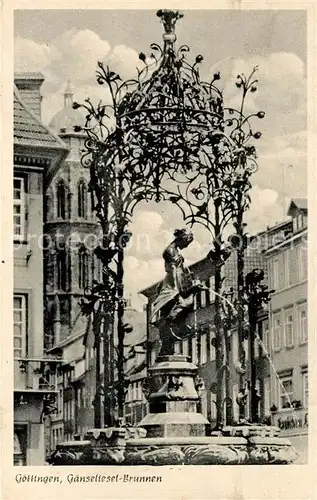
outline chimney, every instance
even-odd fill
[[[14,82],[17,87],[24,102],[32,112],[41,118],[41,106],[42,98],[40,90],[45,77],[39,72],[28,72],[26,73],[15,73],[14,78]]]

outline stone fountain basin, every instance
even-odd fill
[[[52,465],[141,465],[145,466],[184,465],[255,465],[288,464],[292,463],[297,459],[297,454],[288,439],[275,436],[254,435],[254,429],[249,428],[250,432],[244,436],[226,436],[220,433],[209,436],[191,436],[145,437],[144,429],[136,428],[127,430],[123,428],[110,429],[94,429],[88,433],[85,441],[72,441],[61,443],[48,461]],[[240,428],[239,433],[246,430]]]
[[[131,439],[126,442],[125,457],[124,463],[128,465],[241,465],[287,464],[291,463],[297,458],[297,454],[288,439],[276,437],[239,437],[218,435],[206,437],[167,437]]]

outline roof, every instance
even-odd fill
[[[82,114],[78,109],[76,110],[72,108],[67,107],[62,109],[56,114],[54,116],[50,122],[49,127],[56,133],[60,134],[64,134],[69,133],[78,135],[86,135],[82,132],[75,132],[74,127],[79,126],[83,127],[85,124],[85,120]]]
[[[35,115],[27,106],[23,101],[18,89],[15,85],[14,88],[14,145],[19,145],[29,147],[44,147],[68,151],[65,143],[47,127],[41,122],[40,118]]]
[[[74,93],[70,81],[68,81],[64,93],[64,107],[53,116],[49,125],[50,127],[55,133],[63,135],[68,134],[75,135],[86,136],[85,131],[75,132],[75,126],[85,127],[85,120],[84,116],[80,110],[73,108],[73,97]]]
[[[14,75],[14,80],[17,81],[29,81],[27,82],[34,81],[44,81],[44,77],[42,73],[40,72],[15,72]]]
[[[291,215],[294,208],[300,209],[301,210],[305,212],[307,212],[308,207],[307,206],[307,198],[293,198],[290,203],[290,205],[288,211],[288,215]]]

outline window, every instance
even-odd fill
[[[212,339],[216,338],[215,337],[215,332],[216,331],[212,330],[210,332],[210,361],[214,361],[216,358],[216,352],[215,348],[212,344]]]
[[[201,335],[200,340],[200,364],[205,364],[207,361],[207,337],[206,333],[205,333]]]
[[[274,289],[274,290],[278,290],[280,285],[279,280],[279,262],[278,258],[277,258],[273,260],[272,267],[272,277],[273,281],[272,285]]]
[[[297,245],[296,250],[296,258],[298,269],[298,280],[299,282],[303,281],[307,279],[307,248],[301,245]]]
[[[26,210],[25,193],[25,180],[22,178],[14,178],[14,194],[13,199],[14,197],[13,212],[13,219],[14,239],[23,239],[25,236],[25,214]]]
[[[293,397],[293,386],[292,377],[282,377],[284,378],[280,378],[279,395],[280,393],[279,401],[280,405],[280,409],[290,407]]]
[[[64,181],[60,180],[57,185],[57,217],[62,219],[66,219],[66,191]]]
[[[78,256],[78,284],[79,288],[83,289],[87,287],[88,285],[88,255],[85,249],[80,249]]]
[[[57,288],[60,290],[66,291],[66,249],[62,249],[58,251],[57,256]]]
[[[78,195],[78,217],[86,218],[87,214],[87,190],[85,182],[82,179],[78,184],[78,189],[77,187]]]
[[[270,414],[271,401],[270,399],[271,395],[270,378],[269,379],[268,377],[264,379],[264,412],[265,416]]]
[[[94,253],[92,257],[93,261],[93,271],[94,279],[98,281],[102,281],[102,266],[101,261]]]
[[[304,304],[298,307],[298,319],[299,339],[299,343],[301,344],[306,343],[308,339],[307,330],[307,306],[308,305]]]
[[[214,289],[215,291],[215,276],[210,276],[209,281],[209,303],[210,303],[214,302],[215,298]]]
[[[277,350],[281,348],[281,326],[280,313],[274,313],[273,316],[273,350]]]
[[[303,214],[301,213],[296,217],[297,219],[297,229],[300,230],[303,228]]]
[[[62,413],[63,405],[63,389],[59,389],[58,397],[57,402],[58,412],[59,414]]]
[[[290,309],[285,309],[285,313],[284,311],[285,317],[285,347],[292,347],[294,344],[294,339],[293,318],[293,308],[288,308]]]
[[[294,248],[290,248],[289,251],[289,285],[293,285],[299,282],[299,267],[298,256],[296,247]]]
[[[200,305],[202,308],[206,307],[207,303],[207,294],[208,292],[207,287],[207,283],[206,281],[202,281],[202,286],[203,286],[207,289],[200,292]]]
[[[26,297],[22,295],[14,295],[14,339],[13,343],[14,349],[14,357],[24,357],[26,354]]]
[[[174,350],[175,354],[181,354],[181,341],[176,341],[174,344]]]
[[[285,287],[288,287],[290,284],[290,273],[289,254],[289,250],[285,250],[287,251],[284,251],[284,268],[285,284],[284,282]]]
[[[184,339],[182,342],[182,351],[183,355],[188,356],[189,354],[189,350],[188,339]]]
[[[306,372],[304,373],[302,373],[303,393],[302,402],[304,407],[308,407],[308,373]]]

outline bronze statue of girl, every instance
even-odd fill
[[[178,229],[174,231],[174,239],[163,252],[163,256],[165,263],[165,267],[166,275],[160,287],[158,295],[153,303],[152,318],[159,313],[160,317],[159,327],[162,346],[161,345],[160,355],[173,354],[172,347],[175,339],[173,339],[173,327],[179,323],[180,318],[190,310],[194,303],[194,296],[201,288],[200,280],[195,280],[192,274],[184,264],[184,258],[180,251],[189,246],[194,239],[192,232],[185,229]]]

